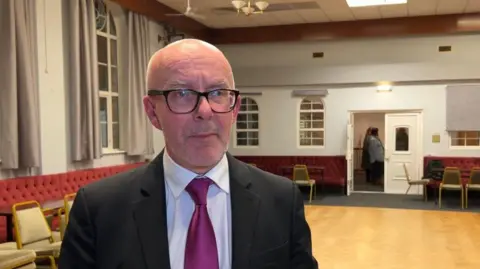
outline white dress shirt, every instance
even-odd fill
[[[163,161],[166,191],[167,222],[168,234],[170,263],[172,269],[184,269],[185,248],[188,230],[191,218],[195,209],[195,205],[189,194],[184,190],[190,181],[199,175],[180,166],[174,162],[165,149]],[[231,269],[231,210],[228,161],[225,154],[221,161],[212,169],[204,175],[209,178],[215,183],[210,186],[207,195],[207,208],[213,227],[215,234],[219,260],[219,269]]]

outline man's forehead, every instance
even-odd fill
[[[174,46],[169,46],[157,52],[152,58],[148,68],[148,86],[151,87],[162,85],[172,80],[187,81],[194,78],[191,77],[194,72],[202,71],[208,73],[208,76],[217,81],[222,80],[229,84],[233,84],[232,71],[230,65],[222,53],[212,45],[208,46],[205,44],[197,42],[186,42],[183,44],[177,44]]]

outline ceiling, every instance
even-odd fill
[[[378,38],[412,36],[444,35],[480,33],[480,0],[408,0],[408,4],[354,8],[349,8],[345,0],[267,0],[270,4],[265,13],[251,16],[237,15],[230,0],[190,0],[193,9],[206,18],[197,20],[186,16],[167,16],[173,13],[177,14],[185,12],[187,0],[108,0],[115,2],[126,9],[146,16],[160,23],[164,23],[185,34],[217,44],[280,42],[297,41],[330,40],[361,38]],[[284,9],[293,6],[297,9]]]
[[[283,25],[348,21],[392,18],[452,14],[458,14],[480,12],[480,0],[409,0],[407,5],[375,6],[371,7],[351,8],[347,5],[346,0],[266,0],[271,4],[270,8],[277,4],[296,3],[301,3],[310,2],[309,6],[317,6],[313,8],[282,11],[269,11],[267,7],[266,13],[259,15],[247,16],[240,14],[238,16],[229,0],[191,0],[191,6],[197,9],[197,12],[206,17],[197,21],[211,28],[253,27],[260,26]],[[187,0],[156,0],[180,12],[184,12],[186,6]],[[231,8],[231,11],[218,11],[217,8]]]

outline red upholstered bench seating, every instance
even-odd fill
[[[329,185],[342,187],[345,186],[346,170],[347,172],[345,156],[234,156],[238,159],[248,163],[252,163],[256,164],[258,168],[276,174],[284,176],[291,177],[291,175],[282,175],[280,168],[283,167],[292,166],[296,164],[304,164],[308,166],[317,166],[324,167],[324,180],[325,185]],[[316,180],[317,184],[321,184],[319,175],[312,173],[311,172],[310,177]]]
[[[480,157],[442,157],[430,156],[426,156],[424,159],[424,166],[426,166],[430,160],[438,160],[442,161],[443,165],[446,167],[457,167],[460,169],[471,169],[474,167],[480,167]]]
[[[30,200],[36,200],[40,202],[57,199],[62,199],[67,194],[76,192],[82,186],[91,182],[129,170],[133,169],[144,164],[144,163],[129,164],[73,171],[57,174],[34,176],[0,180],[0,207],[12,206],[15,203]],[[5,218],[0,216],[0,242],[6,241],[5,234]]]
[[[456,167],[461,170],[470,170],[475,167],[480,167],[480,157],[442,157],[430,156],[426,156],[424,159],[424,166],[425,168],[429,161],[436,160],[440,160],[446,168],[447,167]],[[463,173],[462,174],[462,178],[464,182],[464,183],[468,182],[468,176],[470,176]],[[440,184],[440,180],[436,184]]]

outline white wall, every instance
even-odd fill
[[[351,41],[323,42],[305,42],[249,45],[245,44],[220,46],[233,65],[237,86],[269,86],[358,83],[368,83],[387,80],[391,81],[410,82],[455,79],[480,79],[478,68],[480,61],[480,35],[466,35],[462,36],[450,36],[392,39],[372,39]],[[438,53],[438,46],[447,45],[453,46],[451,52]],[[312,52],[325,52],[324,58],[312,58]]]
[[[116,165],[122,164],[127,162],[124,154],[109,155],[88,164],[72,165],[70,161],[68,146],[68,123],[67,119],[68,107],[66,100],[68,65],[68,51],[65,47],[66,35],[62,20],[63,9],[62,0],[37,0],[37,23],[38,49],[39,57],[38,61],[39,81],[40,122],[41,128],[41,151],[42,165],[41,170],[42,174],[62,173],[68,170]],[[126,38],[127,21],[126,16],[118,6],[113,6],[113,10],[119,39]],[[163,27],[154,22],[150,22],[150,40],[152,53],[161,47],[157,40],[157,34],[163,35]],[[158,153],[163,147],[163,138],[160,131],[154,131],[154,140],[155,152]],[[0,179],[11,177],[11,173],[3,171],[0,175]],[[126,65],[125,55],[119,58],[119,63]],[[121,44],[118,51],[122,51]]]
[[[254,97],[258,102],[260,113],[260,146],[256,148],[231,148],[231,153],[239,155],[344,155],[346,143],[346,127],[349,110],[365,110],[420,109],[424,111],[424,155],[459,156],[480,156],[480,150],[450,150],[448,135],[445,131],[445,84],[462,81],[480,81],[479,65],[480,61],[480,35],[464,35],[462,36],[450,36],[392,39],[375,39],[334,42],[306,42],[246,45],[225,45],[220,47],[232,64],[237,85],[241,92],[263,92],[262,96]],[[303,88],[314,89],[329,89],[329,93],[325,100],[325,124],[326,128],[325,147],[320,149],[306,148],[297,148],[298,114],[300,99],[291,97],[291,91]],[[378,93],[372,85],[380,81],[392,81],[397,84],[391,93]],[[431,134],[441,133],[441,142],[436,144],[431,143]],[[453,51],[445,53],[438,52],[438,46],[451,45]],[[326,57],[313,59],[312,52],[324,52]]]
[[[433,85],[429,86],[402,86],[394,87],[391,93],[378,93],[375,87],[359,88],[346,88],[330,89],[328,96],[324,99],[325,105],[325,148],[297,148],[298,112],[301,99],[291,96],[291,92],[302,87],[261,87],[241,88],[246,92],[262,92],[262,96],[252,97],[257,101],[259,108],[260,144],[259,148],[238,148],[231,146],[229,151],[236,155],[249,155],[264,156],[268,155],[307,156],[324,155],[328,156],[345,154],[346,146],[346,128],[350,111],[366,110],[423,109],[423,133],[424,155],[447,156],[480,156],[479,150],[449,150],[448,135],[446,131],[445,98],[445,85]],[[437,144],[431,142],[431,134],[441,134],[441,142]],[[232,140],[231,145],[235,145]]]

